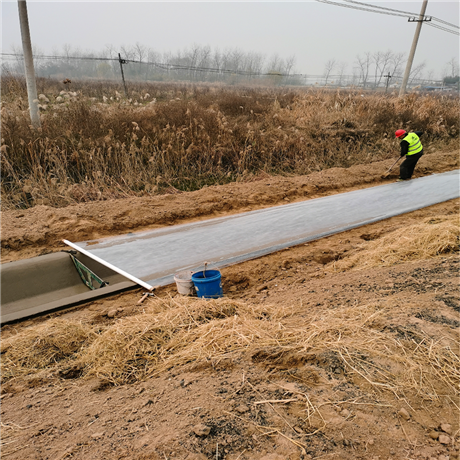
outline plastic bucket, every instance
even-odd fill
[[[223,293],[221,279],[221,275],[220,271],[216,270],[207,270],[204,272],[202,271],[194,273],[192,276],[192,280],[195,286],[198,297],[205,298],[216,298],[223,297]]]
[[[183,295],[195,295],[195,289],[194,284],[192,280],[192,271],[184,271],[178,273],[174,275],[174,280],[175,280],[178,292]]]

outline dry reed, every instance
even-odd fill
[[[202,300],[184,298],[179,301],[172,298],[168,300],[155,300],[150,307],[145,309],[144,313],[117,322],[106,330],[91,345],[81,358],[81,362],[88,370],[88,375],[94,375],[116,384],[141,379],[170,367],[196,360],[203,361],[214,359],[233,350],[241,350],[249,344],[246,336],[239,336],[235,329],[235,322],[240,323],[243,316],[250,323],[252,309],[244,304],[225,299],[210,302]]]
[[[342,271],[350,269],[363,269],[378,266],[389,266],[399,263],[430,258],[439,255],[459,251],[460,233],[460,219],[458,215],[451,216],[439,216],[425,219],[419,224],[404,227],[375,240],[364,243],[344,258],[332,263],[331,270]]]
[[[147,84],[135,88],[129,99],[122,97],[114,84],[75,84],[73,91],[62,90],[56,81],[43,81],[41,106],[42,128],[31,130],[24,85],[9,83],[2,86],[2,137],[1,156],[2,178],[2,206],[9,208],[38,205],[65,206],[71,203],[134,195],[159,193],[171,186],[184,191],[200,189],[205,185],[222,184],[262,170],[270,174],[304,174],[332,167],[345,167],[390,158],[398,147],[393,134],[396,128],[425,130],[424,145],[458,142],[459,126],[459,107],[458,98],[411,95],[405,98],[368,94],[363,99],[360,93],[349,91],[328,92],[308,89],[258,88],[161,84]]]
[[[96,337],[96,331],[90,326],[80,322],[57,319],[53,319],[36,326],[27,328],[20,333],[2,341],[1,346],[2,359],[1,364],[2,380],[7,380],[12,377],[26,376],[41,370],[49,368],[60,362],[66,362],[75,358],[76,353],[80,351]]]

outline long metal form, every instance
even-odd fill
[[[222,267],[261,256],[275,251],[388,218],[459,197],[459,170],[406,181],[383,185],[346,193],[194,223],[75,244],[66,241],[68,245],[120,273],[124,272],[153,286],[159,286],[172,283],[174,274],[182,270],[201,270],[206,260],[210,267]]]
[[[106,266],[108,268],[123,276],[137,284],[149,290],[153,290],[153,286],[151,286],[147,283],[128,273],[107,261],[102,259],[90,252],[67,240],[63,240],[63,242],[79,252]]]

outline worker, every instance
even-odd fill
[[[419,138],[424,133],[420,131],[408,132],[404,130],[400,129],[395,132],[397,138],[401,139],[400,145],[401,149],[401,157],[405,156],[406,157],[400,166],[400,175],[398,181],[410,180],[412,176],[416,164],[423,154],[423,147]]]

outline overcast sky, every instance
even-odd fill
[[[100,51],[108,44],[127,47],[140,43],[161,53],[169,51],[175,53],[196,44],[221,50],[237,48],[244,52],[258,52],[269,58],[275,53],[284,59],[294,55],[296,59],[295,71],[305,74],[323,74],[328,59],[348,63],[347,74],[352,74],[352,67],[357,55],[389,50],[409,54],[417,23],[409,23],[406,18],[373,13],[311,1],[293,2],[199,2],[107,1],[89,2],[64,0],[44,2],[27,0],[32,43],[47,54],[62,50],[64,43],[83,51]],[[433,71],[436,77],[441,77],[451,58],[459,59],[459,36],[423,24],[413,65],[426,62],[426,72]],[[21,47],[17,0],[2,0],[2,52],[10,52],[13,46]],[[446,1],[429,0],[426,14],[453,24],[459,25],[459,0]],[[423,0],[399,2],[366,2],[372,4],[419,14]]]

